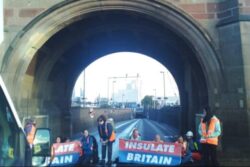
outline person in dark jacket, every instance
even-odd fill
[[[188,131],[186,134],[187,146],[190,151],[191,151],[192,155],[192,162],[193,160],[200,161],[201,159],[201,154],[199,148],[199,143],[195,141],[193,137],[193,133],[192,131]]]
[[[111,162],[112,156],[112,147],[114,140],[115,142],[115,137],[114,130],[111,123],[108,122],[106,117],[104,115],[100,115],[97,120],[98,124],[98,130],[100,138],[100,141],[102,145],[102,163],[105,163],[106,156],[106,152],[108,149],[108,160],[107,164],[110,165],[112,164],[112,160]]]
[[[93,139],[89,134],[88,130],[84,130],[84,134],[81,141],[82,144],[83,156],[81,163],[83,164],[87,164],[92,163],[93,159],[92,160],[93,154],[93,149],[94,145],[93,143]]]

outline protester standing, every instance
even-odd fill
[[[203,117],[201,120],[201,122],[199,128],[199,133],[201,136],[200,143],[201,141],[202,149],[202,159],[204,164],[202,165],[207,166],[219,166],[217,155],[218,138],[221,134],[221,131],[220,120],[215,116],[213,112],[209,107],[205,107],[203,110]]]
[[[107,164],[110,165],[112,164],[112,151],[113,143],[115,140],[115,135],[113,127],[111,123],[107,121],[107,120],[106,116],[102,115],[100,115],[97,120],[98,124],[98,130],[100,138],[100,141],[102,145],[102,163],[105,163],[107,149],[108,151],[108,160]]]
[[[28,142],[31,149],[33,147],[33,143],[36,130],[36,123],[34,119],[29,119],[26,124],[24,128],[24,129],[26,136]]]

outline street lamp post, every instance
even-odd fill
[[[138,80],[139,76],[139,74],[138,72],[136,77],[136,81],[137,95],[137,99],[136,100],[138,104],[139,101],[139,84]]]
[[[164,71],[161,71],[159,72],[163,74],[163,90],[164,94],[163,101],[164,102],[163,106],[165,106],[165,101],[166,97],[165,92],[165,75]]]
[[[86,72],[84,68],[83,75],[83,107],[85,107],[86,99]]]
[[[163,74],[163,86],[164,98],[164,100],[166,96],[165,95],[165,72],[163,71],[161,71],[159,72]]]
[[[156,89],[153,89],[154,93],[154,109],[156,109]]]
[[[111,78],[107,78],[107,95],[108,103],[110,99],[109,98],[109,79]]]
[[[125,96],[123,92],[122,97],[122,108],[125,106],[124,101],[124,96]]]
[[[114,84],[116,83],[115,79],[112,83],[113,83],[112,88],[112,94],[113,106],[115,102],[114,95]]]

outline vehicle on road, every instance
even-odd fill
[[[145,108],[139,107],[138,107],[134,109],[134,112],[135,118],[145,118],[144,109]]]
[[[49,164],[43,164],[47,161],[38,161],[38,159],[43,160],[50,156],[50,145],[51,143],[50,130],[46,128],[37,128],[35,134],[34,141],[32,149],[31,148],[27,141],[23,126],[22,125],[5,85],[0,75],[0,166],[30,166],[34,165],[34,162],[32,165],[32,159],[35,160],[35,165],[41,166]]]

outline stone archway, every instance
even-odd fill
[[[188,49],[193,60],[187,60],[187,62],[194,61],[199,66],[194,73],[196,74],[191,77],[192,70],[185,67],[182,68],[187,69],[190,83],[182,87],[188,90],[190,88],[194,89],[201,81],[201,85],[205,85],[199,89],[207,89],[200,92],[204,96],[208,96],[208,100],[210,104],[214,104],[214,102],[217,98],[213,91],[220,92],[223,81],[223,77],[220,63],[215,51],[211,40],[206,32],[190,17],[182,11],[171,4],[166,2],[154,1],[153,2],[140,0],[126,1],[115,0],[109,1],[73,1],[60,3],[49,9],[35,19],[19,33],[7,51],[4,57],[2,67],[2,72],[4,80],[8,83],[8,87],[12,96],[19,109],[24,109],[22,102],[26,99],[35,97],[33,109],[40,110],[43,103],[39,102],[40,92],[47,89],[51,79],[54,73],[58,72],[61,68],[56,68],[56,64],[66,61],[59,57],[53,56],[48,60],[54,63],[47,63],[45,67],[50,70],[44,73],[39,69],[40,74],[33,72],[37,70],[37,60],[41,61],[42,57],[36,55],[43,55],[39,52],[46,52],[46,46],[54,37],[68,28],[72,25],[80,21],[94,16],[97,12],[99,20],[105,19],[105,15],[103,19],[102,13],[107,13],[115,11],[129,13],[129,15],[140,15],[138,17],[143,17],[155,23],[160,24],[164,27],[167,27],[168,31],[174,32],[183,42]],[[189,95],[184,92],[182,96],[187,106],[185,108],[192,111],[190,107],[195,101],[186,100]],[[64,93],[69,94],[70,87],[74,82],[74,78],[64,85],[66,90]],[[48,101],[51,99],[57,99],[64,94],[50,94]],[[55,82],[51,82],[54,86],[63,81],[59,79]],[[183,75],[179,81],[179,85],[184,81],[185,75]],[[57,55],[66,55],[66,49],[63,53],[57,53]],[[192,84],[191,80],[196,80],[196,85]],[[104,55],[96,54],[96,58]],[[47,78],[47,80],[41,79],[38,78]],[[96,59],[91,59],[88,63]],[[190,95],[190,99],[195,95]],[[161,61],[163,56],[159,58]],[[60,77],[64,77],[62,73]],[[45,98],[42,95],[41,99]],[[67,101],[67,98],[62,101]],[[77,50],[76,47],[72,49]],[[66,48],[67,46],[62,45]]]

